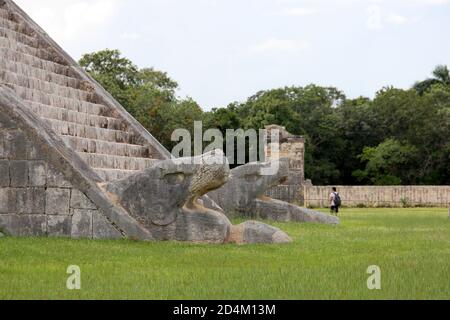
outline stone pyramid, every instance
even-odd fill
[[[92,225],[101,222],[106,224],[105,218],[91,210],[97,207],[84,194],[87,190],[80,188],[75,189],[70,177],[77,173],[91,183],[105,182],[121,178],[149,167],[158,159],[166,159],[170,156],[167,150],[134,119],[66,53],[23,11],[13,1],[0,1],[0,97],[2,104],[0,130],[0,168],[1,175],[0,206],[0,225],[9,225],[13,234],[35,235],[68,233],[71,226],[68,218],[79,219],[87,229],[96,230]],[[6,104],[16,112],[21,112],[33,122],[30,128],[18,130],[19,121],[14,121],[18,115],[7,116]],[[47,152],[55,152],[62,157],[55,166],[47,161]],[[35,132],[47,137],[43,141],[35,142],[31,139]],[[51,142],[56,150],[52,150],[45,142]],[[69,169],[69,173],[69,177],[62,174]],[[81,236],[89,230],[82,230]],[[61,175],[59,180],[53,175]]]
[[[168,152],[104,90],[94,81],[53,41],[26,14],[10,1],[3,1],[0,10],[0,54],[1,58],[0,71],[0,80],[3,85],[9,86],[24,103],[33,111],[83,159],[101,179],[110,180],[121,178],[134,171],[144,169],[152,164],[153,159],[160,159],[168,157]]]
[[[180,164],[170,162],[170,153],[66,53],[23,11],[11,0],[0,0],[0,232],[21,236],[62,236],[90,238],[132,238],[148,240],[175,240],[203,242],[226,242],[230,236],[246,240],[243,234],[236,234],[227,218],[219,213],[198,207],[195,201],[205,193],[225,183],[228,166],[219,166],[212,170],[203,170],[200,164],[193,170]],[[141,189],[153,193],[148,207],[135,214],[136,204],[128,203],[122,194],[111,194],[108,190],[129,193],[136,181],[144,181]],[[276,238],[282,242],[288,238],[268,225],[266,231],[270,242]],[[204,171],[216,173],[224,181],[211,181],[198,174]],[[130,181],[114,185],[109,184],[129,177]],[[138,175],[147,169],[145,180]],[[251,230],[246,233],[247,238],[252,237]],[[172,203],[179,196],[179,203]],[[206,213],[199,217],[196,212]]]

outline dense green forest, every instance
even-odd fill
[[[177,128],[193,129],[193,121],[203,121],[204,129],[217,128],[223,131],[227,129],[260,129],[269,124],[284,125],[291,133],[306,136],[306,175],[315,185],[332,184],[356,185],[360,184],[393,185],[450,184],[450,74],[447,66],[437,66],[430,78],[417,82],[408,90],[391,87],[380,88],[373,99],[362,97],[350,100],[338,88],[317,86],[313,84],[303,87],[288,87],[258,92],[243,102],[233,102],[225,107],[206,112],[191,98],[181,98],[176,95],[178,84],[165,73],[151,68],[140,69],[116,50],[106,50],[84,55],[79,63],[100,83],[145,127],[171,151],[174,144],[170,139],[173,130]]]

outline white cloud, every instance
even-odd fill
[[[382,12],[380,6],[375,5],[371,5],[367,10],[368,14],[369,15],[367,20],[366,23],[367,28],[371,30],[379,30],[383,28],[382,19]]]
[[[410,18],[396,13],[391,12],[388,14],[384,14],[380,6],[374,5],[367,9],[369,16],[366,22],[366,25],[369,30],[380,30],[384,28],[384,22],[393,25],[402,25],[416,23],[421,19],[417,17]]]
[[[258,54],[265,53],[289,53],[289,54],[302,52],[311,47],[310,43],[306,41],[291,40],[271,38],[263,42],[254,46],[250,47],[250,53]]]
[[[45,0],[40,1],[20,0],[19,4],[29,13],[31,17],[47,31],[55,40],[63,42],[76,39],[80,39],[88,36],[91,37],[97,33],[105,29],[118,12],[120,1],[116,0],[86,0],[82,1],[76,0],[63,1]]]
[[[302,16],[306,16],[314,14],[318,12],[318,10],[310,8],[302,7],[298,7],[294,8],[291,8],[280,11],[280,15],[289,16],[298,16],[296,17]]]
[[[67,7],[64,14],[65,24],[65,32],[70,36],[75,36],[84,34],[84,33],[92,31],[106,23],[114,16],[116,7],[116,1],[101,0],[99,1],[81,2],[77,2]]]
[[[123,32],[120,37],[125,40],[137,40],[142,37],[141,36],[140,34],[133,32]]]
[[[407,17],[393,13],[390,13],[387,18],[388,22],[393,23],[391,24],[402,25],[407,23],[410,21]]]
[[[427,5],[441,5],[450,4],[450,0],[416,0],[414,1],[420,4]]]

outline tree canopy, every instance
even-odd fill
[[[81,66],[117,100],[126,108],[128,112],[132,115],[164,145],[170,150],[173,145],[171,141],[171,133],[178,128],[193,128],[194,121],[202,119],[202,111],[199,105],[190,97],[182,98],[177,97],[178,83],[170,78],[166,73],[150,68],[140,69],[128,59],[122,56],[119,50],[106,50],[83,55],[79,62]]]

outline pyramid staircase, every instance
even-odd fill
[[[11,0],[0,0],[0,232],[15,236],[66,236],[74,238],[108,239],[123,238],[146,240],[171,240],[216,243],[225,243],[230,236],[232,224],[207,195],[202,198],[206,207],[180,208],[181,203],[168,200],[178,193],[180,201],[192,201],[182,198],[192,193],[191,186],[204,186],[205,190],[217,184],[214,173],[226,174],[228,168],[222,166],[211,168],[199,164],[190,184],[173,185],[169,180],[175,174],[170,170],[185,170],[189,176],[194,168],[169,161],[160,162],[171,158],[170,153],[66,53],[23,11]],[[112,185],[119,186],[123,183],[146,193],[133,192],[121,198],[123,190],[107,188]],[[142,210],[135,210],[134,203],[146,203]],[[166,174],[162,179],[155,179],[152,174]],[[159,220],[168,216],[172,219],[166,226],[166,220]],[[135,183],[143,178],[150,183]],[[129,179],[119,180],[138,172]],[[141,172],[152,166],[154,170]],[[207,210],[208,205],[215,210]],[[154,167],[156,161],[160,167]]]
[[[18,7],[12,1],[0,0],[0,84],[11,88],[28,108],[41,118],[65,143],[71,149],[96,173],[100,181],[109,181],[123,178],[137,171],[149,168],[156,160],[169,158],[169,152],[133,118],[97,83],[71,58],[36,24]]]
[[[228,172],[228,164],[210,166],[206,162],[192,166],[172,161],[159,162],[171,157],[170,153],[68,55],[24,12],[11,0],[0,0],[0,235],[4,230],[8,235],[27,236],[62,236],[75,238],[108,239],[124,238],[146,240],[171,240],[207,243],[286,243],[292,240],[280,230],[258,222],[248,222],[235,227],[208,196],[201,197],[205,206],[194,202],[198,194],[218,187],[218,183],[225,183]],[[171,179],[175,176],[183,179],[181,185]],[[141,171],[154,166],[155,162],[159,163],[153,170]],[[128,179],[118,180],[138,172]],[[190,179],[184,180],[184,172]]]

